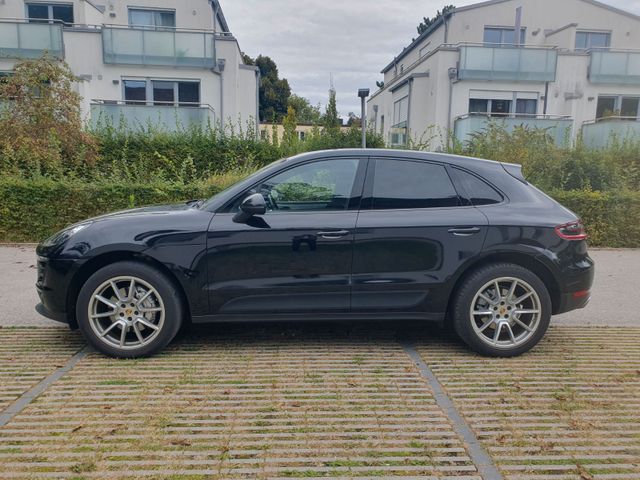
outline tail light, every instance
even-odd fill
[[[558,236],[563,239],[568,240],[574,241],[581,240],[585,240],[588,236],[586,232],[585,228],[582,222],[580,220],[561,225],[555,227],[555,231]]]

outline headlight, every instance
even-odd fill
[[[83,223],[77,224],[66,228],[50,237],[43,242],[43,246],[50,246],[48,247],[59,245],[65,242],[74,235],[91,225],[94,222],[85,222]]]

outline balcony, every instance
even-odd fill
[[[538,82],[554,81],[556,76],[557,50],[549,48],[539,48],[519,47],[508,45],[493,46],[489,45],[461,45],[458,71],[458,79],[463,80],[523,81]]]
[[[640,51],[617,51],[595,50],[590,52],[589,80],[593,83],[607,83],[623,85],[640,85]]]
[[[215,64],[214,33],[194,30],[181,30],[166,28],[156,29],[104,26],[102,31],[104,63],[111,64],[145,65],[202,68],[213,68]]]
[[[0,58],[9,58],[28,59],[39,58],[45,53],[58,58],[63,58],[64,54],[62,32],[62,26],[58,24],[28,23],[16,21],[0,21]]]
[[[640,141],[640,121],[634,117],[611,117],[607,118],[599,119],[594,122],[587,122],[582,125],[582,134],[583,142],[588,146],[594,148],[603,148],[613,142]]]
[[[107,125],[126,130],[144,129],[150,127],[165,131],[175,131],[195,126],[202,128],[215,125],[215,115],[213,109],[208,105],[199,104],[179,105],[149,105],[145,103],[126,103],[119,101],[93,100],[90,109],[92,126]]]
[[[455,120],[454,129],[455,137],[458,141],[463,143],[471,140],[471,135],[481,133],[486,130],[490,123],[503,127],[510,132],[521,126],[531,130],[536,129],[544,129],[552,138],[556,144],[560,145],[570,138],[573,124],[573,119],[569,117],[542,115],[529,115],[517,114],[513,116],[490,116],[477,114],[479,115],[466,115],[459,117]]]

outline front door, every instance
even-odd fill
[[[211,313],[215,315],[228,315],[252,313],[282,314],[297,313],[348,312],[350,304],[350,281],[353,241],[366,161],[356,158],[333,158],[298,164],[262,181],[238,197],[227,207],[215,215],[209,227],[207,248],[208,286]],[[253,217],[243,223],[236,223],[233,219],[243,198],[254,193],[262,193],[267,204],[267,214]]]
[[[439,319],[446,309],[446,297],[443,293],[444,286],[463,263],[480,252],[487,229],[487,218],[474,206],[463,206],[444,165],[420,160],[373,159],[368,169],[365,191],[357,224],[353,263],[352,312],[409,312]]]

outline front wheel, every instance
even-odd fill
[[[515,264],[495,264],[486,266],[474,272],[462,283],[453,304],[453,319],[456,333],[472,348],[483,355],[507,357],[519,355],[529,350],[539,342],[548,328],[551,316],[551,300],[547,289],[539,277],[525,268]]]
[[[88,341],[98,350],[113,357],[128,358],[151,355],[164,347],[171,341],[178,331],[182,322],[182,307],[179,293],[171,281],[162,273],[154,268],[144,264],[135,262],[118,262],[98,270],[85,282],[79,294],[76,306],[76,313],[80,330]]]

